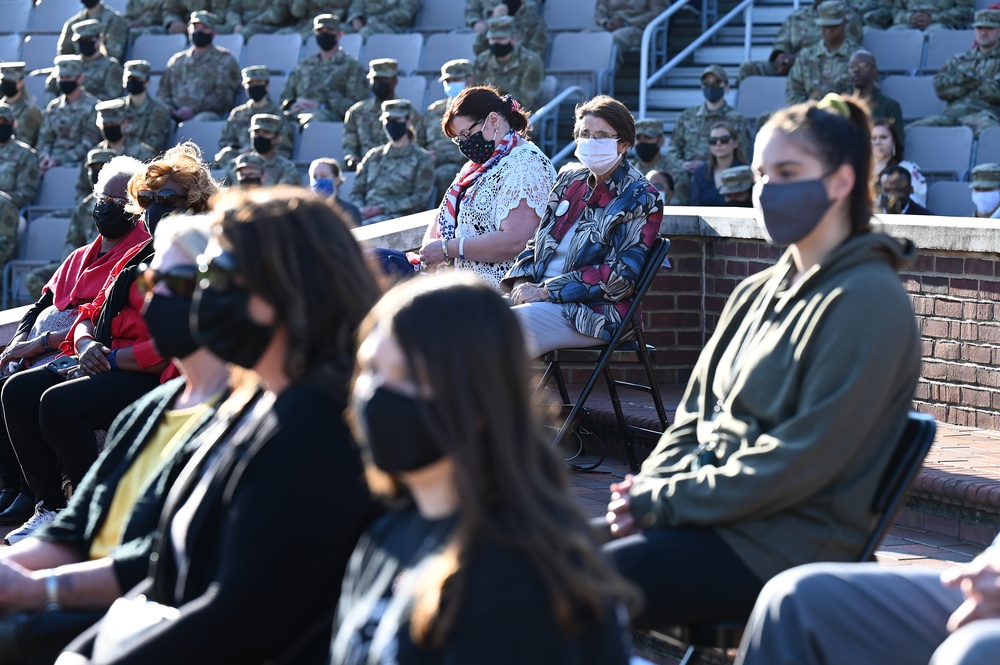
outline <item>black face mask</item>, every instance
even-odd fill
[[[419,399],[408,396],[380,385],[356,390],[352,398],[354,411],[373,461],[378,468],[389,473],[409,472],[423,468],[439,460],[443,456],[427,425],[429,418],[426,403]],[[407,423],[406,431],[401,433],[399,423]]]
[[[252,144],[255,151],[261,154],[268,154],[273,148],[273,141],[271,138],[260,136],[254,136],[252,139]]]
[[[259,102],[267,96],[267,85],[251,85],[247,87],[247,95],[255,102]]]
[[[489,158],[495,150],[495,140],[487,142],[481,129],[459,145],[460,151],[470,160],[479,164],[484,164]]]
[[[251,178],[246,178],[238,179],[237,182],[240,187],[244,187],[259,186],[262,184],[262,178],[258,177],[254,178],[250,177]]]
[[[123,131],[120,125],[104,125],[101,130],[104,137],[108,142],[113,143],[120,141],[123,137]]]
[[[387,136],[393,141],[398,140],[407,134],[408,129],[405,121],[387,121],[384,126],[384,130]]]
[[[0,81],[0,95],[9,98],[15,97],[18,93],[17,81],[11,80]]]
[[[316,41],[319,47],[323,51],[330,51],[336,48],[338,42],[337,35],[332,33],[318,33],[316,36]]]
[[[393,93],[392,85],[387,81],[374,80],[370,85],[370,90],[377,99],[384,100],[390,99],[392,97]]]
[[[508,14],[512,16],[518,12],[522,5],[521,0],[505,0],[504,4],[506,4],[508,9]]]
[[[212,43],[214,36],[210,33],[195,31],[191,37],[191,41],[194,46],[200,48],[204,48]]]
[[[123,237],[133,229],[137,222],[137,218],[125,211],[124,207],[111,200],[103,199],[96,204],[92,215],[99,233],[110,240],[116,240]]]
[[[88,9],[90,9],[96,6],[100,1],[101,0],[81,0],[82,4]]]
[[[640,143],[636,142],[635,147],[637,155],[642,162],[647,163],[652,162],[659,153],[659,147],[654,143]]]
[[[76,90],[78,86],[78,82],[75,80],[71,80],[67,81],[59,81],[59,88],[62,94],[66,95],[70,95]]]
[[[514,47],[513,43],[500,44],[502,43],[489,43],[489,48],[495,57],[500,58],[506,57],[508,55],[513,51]]]
[[[144,221],[147,230],[151,236],[154,234],[156,226],[163,217],[181,208],[177,206],[171,207],[166,207],[161,204],[154,202],[145,210],[144,217]]]
[[[8,143],[11,139],[13,135],[13,125],[9,123],[5,124],[0,124],[0,144],[4,144]]]
[[[153,292],[143,316],[156,348],[160,355],[166,358],[185,358],[195,352],[200,346],[192,334],[190,323],[192,304],[192,298],[173,295],[167,295]]]
[[[90,39],[82,39],[77,42],[79,51],[82,56],[87,57],[94,55],[97,51],[97,45],[96,40]]]
[[[126,92],[133,95],[137,95],[146,91],[146,82],[140,79],[130,77],[127,79],[125,87]]]
[[[238,287],[222,292],[209,286],[198,289],[194,297],[194,318],[192,322],[196,339],[207,349],[220,358],[249,369],[257,364],[272,339],[274,332],[272,327],[258,324],[249,317],[248,308],[249,291]]]

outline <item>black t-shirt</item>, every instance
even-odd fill
[[[413,507],[385,515],[358,544],[344,580],[331,662],[335,665],[397,665],[508,665],[515,662],[524,665],[624,665],[628,660],[623,631],[610,608],[603,622],[580,626],[576,635],[567,635],[557,624],[543,579],[527,558],[517,550],[495,542],[482,542],[471,558],[460,612],[443,649],[417,647],[410,638],[409,608],[403,597],[396,598],[397,594],[407,594],[415,578],[408,571],[414,570],[419,577],[421,562],[441,550],[454,525],[454,520],[430,521],[422,519]]]

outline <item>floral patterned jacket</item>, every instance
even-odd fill
[[[580,333],[602,339],[610,339],[620,325],[632,301],[638,277],[642,270],[647,254],[659,232],[663,210],[655,189],[635,167],[624,160],[603,183],[592,189],[588,181],[591,172],[586,168],[565,172],[559,176],[551,192],[543,220],[534,236],[501,283],[501,290],[510,291],[516,279],[525,278],[538,284],[564,235],[577,223],[578,227],[571,241],[567,259],[568,272],[543,281],[552,301],[563,305],[564,315]]]

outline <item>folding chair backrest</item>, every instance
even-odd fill
[[[422,113],[425,107],[423,102],[427,84],[426,79],[422,76],[399,76],[395,90],[396,98],[410,100],[412,107]]]
[[[551,31],[582,30],[595,26],[594,20],[596,5],[596,0],[546,0],[543,9],[543,18],[547,27]]]
[[[937,97],[934,89],[933,76],[916,76],[892,75],[885,78],[881,85],[882,93],[898,101],[902,109],[904,120],[909,121],[941,113],[946,108],[946,102]]]
[[[175,134],[175,142],[179,143],[190,140],[200,147],[208,160],[219,151],[219,139],[225,124],[225,121],[196,121],[190,120],[179,124]]]
[[[875,57],[879,72],[900,72],[911,73],[920,68],[923,55],[924,35],[922,31],[914,29],[902,30],[884,30],[872,29],[865,32],[863,42],[864,48],[870,51]]]
[[[313,160],[322,157],[331,157],[341,162],[343,154],[342,142],[343,136],[343,122],[320,122],[312,121],[302,131],[296,163],[308,165]]]
[[[971,216],[974,208],[971,198],[971,190],[968,182],[938,181],[930,184],[928,190],[926,207],[936,215],[944,216],[965,217]]]
[[[36,69],[53,67],[53,62],[57,52],[58,35],[50,34],[32,34],[26,36],[22,45],[21,58],[26,64],[26,73]],[[33,78],[40,78],[45,79],[41,75]]]
[[[871,508],[871,512],[875,518],[873,527],[857,561],[866,561],[870,560],[876,548],[892,522],[896,510],[904,499],[934,441],[937,424],[932,416],[911,411],[908,417],[906,426],[902,435],[898,442],[879,483]]]
[[[670,239],[658,235],[649,251],[642,269],[637,279],[632,303],[622,319],[623,322],[630,321],[631,325],[624,324],[619,328],[626,333],[640,323],[639,318],[641,307],[641,302],[661,267],[668,253],[670,245]]]
[[[768,77],[752,76],[744,79],[740,84],[738,92],[737,110],[743,115],[754,120],[762,114],[774,111],[785,106],[787,77]]]
[[[0,36],[0,60],[5,61],[16,61],[20,58],[19,53],[21,45],[21,37],[17,34],[4,34]]]
[[[228,50],[241,66],[243,62],[241,58],[244,46],[244,40],[243,35],[237,33],[235,34],[217,34],[213,39],[214,45]]]
[[[244,62],[266,66],[271,72],[285,74],[291,72],[298,62],[302,44],[302,36],[296,33],[290,34],[254,34],[247,43],[244,52]]]
[[[380,58],[392,58],[397,60],[399,75],[406,75],[416,71],[420,65],[422,55],[424,38],[420,33],[401,34],[379,33],[370,36],[365,44],[364,55],[365,60],[369,61]]]
[[[0,4],[0,8],[3,12],[3,19],[0,23],[0,33],[21,33],[26,31],[32,6],[31,0],[6,0]]]
[[[905,143],[905,153],[907,160],[917,163],[925,174],[934,173],[954,174],[956,180],[961,180],[969,169],[972,155],[973,133],[971,129],[965,126],[947,127],[930,127],[918,126],[907,129]]]
[[[74,15],[83,9],[77,0],[44,0],[36,6],[29,23],[28,33],[60,33],[65,23]],[[50,55],[55,56],[55,51]]]
[[[975,165],[1000,161],[1000,127],[989,127],[981,132],[978,142]]]
[[[566,87],[579,84],[590,96],[602,91],[604,77],[614,66],[614,39],[610,32],[586,33],[561,32],[557,34],[552,42],[552,48],[546,73],[556,75],[560,86]]]
[[[77,204],[76,185],[80,171],[79,167],[69,166],[59,166],[51,169],[42,177],[36,196],[36,202],[38,206],[57,208],[72,208]]]
[[[24,247],[20,254],[24,260],[43,260],[56,261],[60,259],[64,249],[66,233],[71,220],[70,216],[42,216],[34,219],[29,223],[23,239]]]
[[[465,0],[429,0],[421,3],[421,7],[417,15],[414,30],[418,32],[425,32],[448,31],[464,26]]]
[[[475,60],[473,45],[476,37],[476,33],[436,33],[428,36],[423,49],[423,56],[419,71],[429,74],[439,75],[443,64],[454,59],[462,59]]]
[[[970,51],[975,41],[975,30],[936,30],[929,33],[928,37],[927,50],[923,70],[929,72],[933,72],[942,68],[948,59],[957,54]]]
[[[186,35],[180,34],[160,35],[147,34],[136,37],[131,49],[130,58],[140,60],[146,60],[150,63],[152,72],[161,73],[165,71],[168,61],[174,54],[187,48],[188,44]]]

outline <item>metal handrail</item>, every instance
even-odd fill
[[[582,99],[586,97],[586,91],[580,86],[571,86],[555,96],[548,102],[531,115],[531,121],[539,129],[538,142],[543,152],[547,152],[547,148],[556,146],[557,136],[557,127],[551,121],[556,120],[555,116],[560,105],[569,97],[575,95]]]
[[[745,59],[749,62],[751,50],[752,13],[754,0],[744,0],[729,12],[651,76],[649,74],[649,54],[654,33],[658,32],[658,27],[687,5],[692,0],[686,0],[670,7],[647,25],[643,33],[641,48],[639,100],[639,118],[646,116],[648,89],[669,71],[675,67],[720,30],[741,12],[745,12]]]

